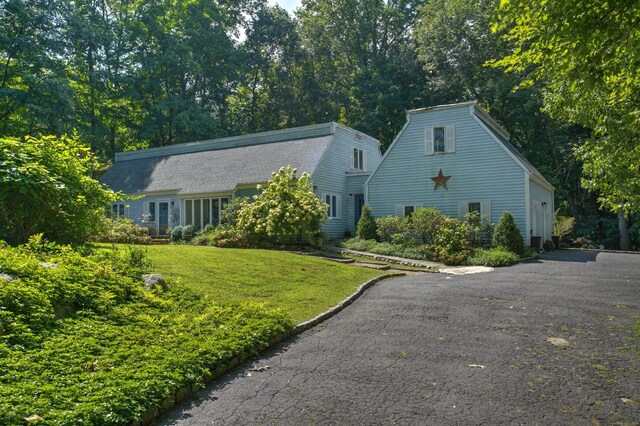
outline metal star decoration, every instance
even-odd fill
[[[451,178],[451,176],[444,176],[442,170],[440,169],[437,176],[433,177],[430,178],[435,182],[434,191],[438,189],[439,186],[441,186],[446,190],[448,190],[447,185],[447,180]]]

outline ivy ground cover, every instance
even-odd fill
[[[68,248],[52,247],[31,247],[12,248],[0,246],[0,269],[4,275],[0,280],[0,424],[127,424],[139,417],[148,408],[172,397],[176,389],[198,382],[207,371],[223,365],[239,354],[252,352],[302,318],[310,318],[334,302],[334,298],[350,292],[375,272],[285,253],[244,250],[235,251],[183,246],[149,247],[149,256],[157,266],[149,269],[170,277],[167,291],[145,291],[139,278],[145,268],[144,259],[131,249],[107,250],[81,254]],[[325,286],[312,292],[309,286]],[[330,289],[332,283],[341,290]]]

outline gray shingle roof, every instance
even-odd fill
[[[196,194],[230,192],[238,185],[266,182],[271,178],[271,174],[280,168],[290,165],[298,169],[298,176],[304,172],[313,173],[333,136],[325,136],[207,151],[118,161],[103,175],[100,181],[114,190],[130,194],[167,191],[174,191],[179,194]]]

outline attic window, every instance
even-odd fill
[[[433,127],[433,153],[445,153],[445,127]]]
[[[455,152],[455,126],[451,125],[439,126],[427,127],[425,130],[425,151],[426,155],[442,154]]]

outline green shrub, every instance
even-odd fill
[[[441,262],[447,265],[460,265],[472,252],[470,241],[469,230],[468,224],[455,218],[451,218],[443,215],[439,220],[439,225],[432,243],[421,246],[421,251],[426,259]]]
[[[245,248],[249,246],[248,242],[242,232],[230,227],[225,228],[223,227],[215,230],[212,236],[212,241],[211,245],[218,247],[225,248]]]
[[[486,248],[491,247],[493,235],[493,227],[487,217],[479,214],[480,213],[473,211],[475,212],[469,212],[465,217],[465,221],[468,225],[469,229],[469,238],[471,246],[477,248]]]
[[[489,249],[478,249],[473,255],[467,259],[466,264],[474,266],[489,266],[493,267],[506,266],[513,264],[518,260],[518,256],[510,251],[500,248],[493,248]]]
[[[50,240],[64,243],[85,242],[91,235],[100,235],[106,205],[115,200],[116,196],[112,191],[103,188],[91,175],[99,166],[89,150],[75,137],[57,137],[47,136],[39,139],[28,137],[22,139],[12,138],[0,138],[0,238],[12,244],[20,244],[26,242],[31,235],[42,233]]]
[[[302,234],[313,234],[321,230],[322,223],[327,219],[327,205],[317,198],[314,192],[310,175],[304,172],[300,178],[296,177],[297,170],[289,166],[272,174],[272,178],[259,196],[254,196],[254,202],[242,207],[238,214],[236,228],[249,238],[253,242],[266,242],[278,244],[294,244]]]
[[[511,213],[507,211],[505,211],[496,226],[493,237],[493,246],[497,248],[502,248],[512,252],[520,256],[523,254],[524,248],[524,241]]]
[[[408,235],[404,220],[396,216],[385,216],[385,217],[376,218],[377,234],[382,242],[394,242],[395,239],[405,239],[402,235]]]
[[[364,240],[356,237],[354,238],[348,239],[339,243],[340,246],[348,249],[357,251],[370,252],[373,246],[379,245],[373,240]]]
[[[362,209],[362,213],[357,225],[356,232],[356,237],[367,240],[375,240],[377,237],[377,229],[376,222],[373,216],[371,209],[368,205],[364,205]]]
[[[112,243],[139,244],[147,244],[151,241],[148,228],[136,225],[133,221],[127,218],[121,218],[119,217],[112,219],[105,217],[102,220],[104,221],[103,232],[99,235],[90,237],[90,241],[94,241]]]
[[[182,240],[182,237],[183,227],[179,225],[177,225],[171,229],[170,237],[172,242],[178,242]]]
[[[188,243],[194,237],[195,229],[193,225],[187,225],[182,228],[182,240],[183,240]]]
[[[237,225],[239,212],[248,205],[250,201],[248,197],[238,197],[234,198],[222,208],[221,215],[221,223],[226,226],[230,227],[234,227]]]
[[[421,240],[423,244],[432,244],[434,243],[446,217],[441,212],[434,208],[419,208],[409,217],[409,226],[412,229],[415,236]]]

